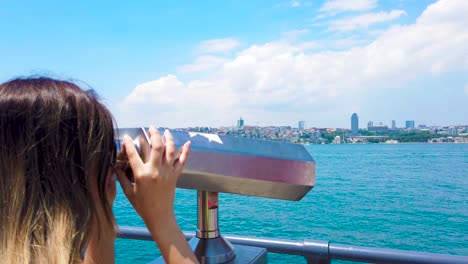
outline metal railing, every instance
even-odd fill
[[[461,256],[412,251],[357,246],[336,244],[331,244],[327,241],[307,240],[309,239],[299,240],[292,240],[263,238],[240,236],[227,235],[223,236],[232,244],[265,248],[268,252],[292,255],[304,256],[309,264],[321,264],[330,263],[330,259],[377,263],[445,263],[449,264],[453,263],[468,264],[468,256]],[[119,226],[118,237],[122,238],[140,240],[153,240],[148,230],[142,227]],[[195,236],[195,232],[183,232],[188,241]]]

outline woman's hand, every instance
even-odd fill
[[[127,155],[134,177],[135,184],[133,186],[122,170],[117,170],[118,178],[125,194],[130,202],[149,228],[154,225],[158,226],[168,219],[174,218],[174,209],[173,211],[176,183],[183,169],[190,151],[190,142],[185,143],[181,148],[179,154],[176,154],[176,150],[173,138],[171,134],[167,129],[164,133],[164,143],[157,129],[151,127],[149,131],[151,146],[151,152],[148,162],[144,163],[141,159],[130,137],[124,135],[123,142],[123,151]]]
[[[164,133],[164,143],[158,131],[152,127],[149,131],[151,143],[151,151],[149,161],[144,163],[138,154],[132,141],[129,137],[124,137],[123,142],[123,150],[127,154],[134,177],[135,185],[131,183],[122,170],[118,170],[118,178],[125,194],[137,212],[142,218],[147,226],[153,238],[157,244],[166,263],[198,263],[176,221],[173,210],[176,183],[183,169],[190,151],[190,142],[185,143],[180,150],[180,155],[176,155],[176,151],[174,141],[171,134],[167,129]]]

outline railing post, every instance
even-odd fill
[[[330,264],[330,260],[326,259],[321,259],[313,257],[306,257],[307,261],[307,264]]]
[[[324,243],[323,241],[305,240],[304,239],[303,246],[303,250],[304,254],[303,254],[306,258],[308,264],[330,264],[329,246],[329,242]]]

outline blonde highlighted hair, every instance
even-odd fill
[[[106,177],[115,153],[113,130],[113,119],[111,113],[92,93],[84,91],[70,82],[41,77],[37,78],[15,79],[0,85],[0,263],[81,263],[81,255],[90,237],[93,224],[106,225],[113,225],[114,221],[112,210],[106,194]],[[104,210],[105,221],[99,220],[97,210]],[[97,197],[93,197],[93,190],[97,190]]]

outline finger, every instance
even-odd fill
[[[126,157],[126,153],[125,146],[123,138],[122,137],[122,142],[118,144],[122,144],[121,145],[120,151],[116,154],[116,159],[118,160],[122,159]]]
[[[182,148],[182,151],[179,158],[174,165],[174,168],[179,176],[183,169],[185,165],[187,160],[190,153],[190,148],[191,142],[189,141],[185,143]]]
[[[130,202],[133,202],[134,188],[132,184],[128,178],[126,176],[125,172],[119,169],[117,169],[116,172],[119,183],[125,195]]]
[[[136,149],[132,140],[129,136],[125,135],[123,137],[125,151],[127,155],[130,165],[133,171],[134,172],[144,164]]]
[[[174,167],[175,165],[178,161],[182,152],[184,148],[185,143],[183,146],[178,149],[177,153],[174,158]]]
[[[152,127],[150,127],[149,131],[150,135],[151,147],[150,161],[151,161],[153,165],[158,166],[161,164],[163,154],[164,146],[159,132],[156,128]]]
[[[169,130],[166,129],[164,133],[165,141],[165,148],[166,146],[165,154],[167,165],[171,167],[174,165],[175,151],[175,146],[173,137]]]

